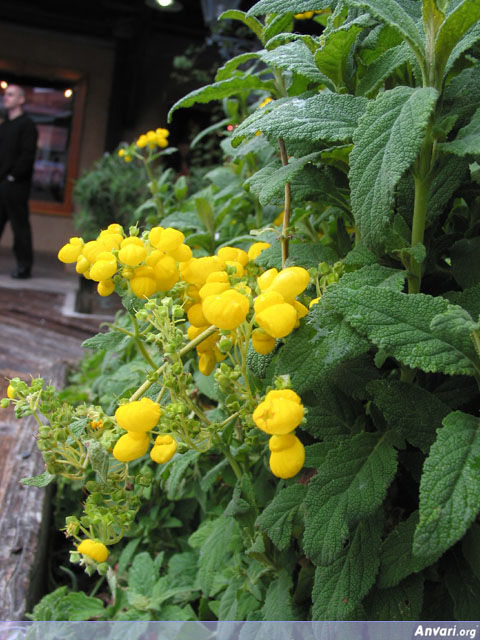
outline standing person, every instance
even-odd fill
[[[33,121],[22,111],[26,98],[23,88],[13,84],[7,87],[3,95],[4,107],[7,113],[7,118],[0,126],[0,238],[3,232],[6,222],[10,222],[14,238],[13,249],[17,264],[17,268],[11,273],[12,278],[30,278],[33,261],[33,251],[28,202],[31,185],[38,133]]]

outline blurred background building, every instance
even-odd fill
[[[72,189],[75,179],[106,151],[112,151],[123,141],[130,142],[149,129],[166,126],[167,113],[173,103],[191,90],[208,82],[208,71],[213,73],[225,56],[253,45],[228,34],[228,25],[219,34],[217,16],[229,8],[249,9],[255,2],[247,0],[68,0],[3,0],[0,4],[0,84],[5,88],[9,82],[22,85],[27,91],[26,110],[37,123],[39,139],[31,201],[31,213],[35,250],[56,251],[74,231],[71,220],[73,208]],[[169,128],[173,146],[188,142],[193,123],[196,127],[209,124],[208,105],[205,109],[179,110]],[[9,228],[0,243],[11,246]],[[0,99],[0,117],[4,113]]]

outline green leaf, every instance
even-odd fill
[[[302,265],[304,268],[317,267],[320,262],[336,263],[338,257],[332,249],[320,243],[298,243],[292,242],[289,246],[289,257],[286,266]],[[265,268],[270,268],[274,267],[278,269],[282,268],[281,248],[279,242],[271,247],[263,251],[255,261],[256,264]]]
[[[170,122],[175,111],[181,108],[187,108],[199,103],[207,103],[214,100],[220,100],[241,93],[248,93],[254,90],[268,91],[273,88],[270,82],[262,81],[257,75],[246,75],[238,77],[228,78],[195,90],[191,92],[176,102],[171,108],[168,115],[168,122]]]
[[[103,601],[98,598],[88,596],[82,591],[73,592],[73,591],[67,594],[63,600],[62,607],[66,612],[66,617],[61,619],[67,619],[71,621],[82,621],[89,620],[93,618],[101,618],[105,610]]]
[[[445,142],[437,144],[439,149],[459,156],[476,155],[480,155],[480,107],[473,116],[469,124],[461,129],[457,134],[456,138],[450,142]]]
[[[169,476],[165,483],[165,488],[167,492],[167,498],[170,500],[176,499],[178,490],[183,477],[190,465],[193,465],[201,454],[197,451],[192,449],[183,454],[175,456],[169,463]]]
[[[305,553],[317,564],[327,565],[340,556],[344,543],[348,538],[352,529],[358,522],[374,513],[380,505],[395,474],[397,466],[396,452],[392,445],[388,434],[379,436],[373,433],[360,433],[345,442],[335,443],[328,455],[324,465],[310,481],[307,487],[304,544]]]
[[[123,549],[118,561],[118,572],[123,573],[127,568],[135,554],[137,548],[142,538],[135,538],[129,541]]]
[[[440,427],[444,418],[450,412],[450,408],[430,392],[418,386],[397,380],[376,380],[368,383],[367,390],[373,394],[373,400],[375,404],[382,412],[390,426],[399,430],[402,435],[413,445],[426,453],[435,439],[436,429]]]
[[[242,585],[242,580],[235,576],[228,585],[222,595],[220,602],[218,616],[219,620],[226,620],[231,621],[239,619],[238,616],[238,592],[241,591]]]
[[[272,13],[282,14],[289,13],[297,14],[312,10],[318,10],[325,9],[331,6],[332,2],[331,0],[260,0],[247,12],[247,16],[254,15],[264,15]]]
[[[461,292],[447,292],[444,296],[453,304],[460,306],[468,311],[469,314],[475,319],[480,317],[480,282],[472,287],[468,288]]]
[[[480,236],[468,239],[464,238],[455,243],[451,249],[450,254],[452,265],[452,272],[455,279],[464,289],[472,287],[478,284],[480,280]]]
[[[123,341],[127,342],[130,338],[120,331],[111,330],[105,333],[100,333],[82,342],[82,347],[97,350],[105,350],[107,351],[117,349]]]
[[[283,166],[277,161],[271,163],[259,171],[246,181],[246,185],[250,186],[251,190],[259,197],[260,203],[264,206],[269,203],[275,196],[277,197],[284,195],[285,182],[289,182],[302,170],[305,165],[318,159],[320,153],[316,152],[298,159],[296,158],[290,159],[287,165]]]
[[[373,589],[364,602],[367,620],[396,621],[419,620],[421,615],[423,600],[423,588],[424,578],[422,574],[419,575],[412,575],[399,584],[392,588],[380,589]]]
[[[370,64],[367,69],[365,74],[358,84],[358,94],[370,97],[378,90],[386,79],[399,67],[411,59],[411,51],[405,43],[403,43],[388,50]]]
[[[383,93],[369,103],[365,115],[361,118],[353,137],[354,147],[350,155],[350,177],[352,209],[363,240],[369,248],[381,250],[384,240],[384,235],[392,220],[395,188],[403,174],[414,162],[419,152],[430,117],[438,95],[437,91],[432,88],[412,89],[403,85]]]
[[[456,61],[462,54],[473,46],[480,38],[480,24],[477,22],[472,26],[455,46],[451,52],[446,64],[444,75],[447,76]]]
[[[271,51],[266,51],[261,54],[262,61],[269,66],[300,75],[315,83],[322,84],[326,83],[331,86],[328,77],[321,73],[315,63],[314,57],[311,51],[300,39],[280,46]]]
[[[454,608],[455,620],[479,620],[480,606],[480,580],[472,571],[461,554],[459,549],[455,548],[448,554],[446,565],[445,582],[449,593],[454,603]]]
[[[246,137],[253,137],[259,129],[273,144],[277,144],[278,137],[283,137],[288,149],[290,144],[299,149],[302,144],[308,149],[305,153],[318,150],[318,142],[341,142],[351,139],[360,118],[363,114],[367,105],[367,100],[362,97],[324,92],[308,98],[295,97],[276,106],[274,102],[270,109],[262,109],[254,113],[244,120],[235,130],[233,136],[232,143],[235,147]]]
[[[461,538],[476,517],[480,508],[480,436],[479,419],[471,415],[458,411],[450,413],[444,420],[442,428],[438,430],[437,440],[432,446],[428,457],[425,462],[420,487],[420,520],[415,534],[413,550],[415,555],[422,557],[429,556],[433,553],[441,553],[446,550]]]
[[[209,534],[200,549],[200,553],[198,563],[199,568],[198,575],[198,581],[205,595],[209,596],[213,586],[215,576],[221,566],[223,567],[228,557],[233,549],[238,549],[241,542],[240,533],[238,525],[232,518],[220,517],[214,521]]]
[[[441,110],[441,118],[453,114],[458,115],[457,126],[463,126],[469,123],[478,106],[480,99],[480,64],[464,70],[452,79],[446,86],[443,95]]]
[[[263,28],[261,23],[256,19],[247,15],[245,12],[237,10],[227,10],[220,15],[218,19],[221,20],[227,19],[231,19],[240,21],[251,29],[260,40],[262,37],[262,32]]]
[[[251,60],[260,58],[258,52],[249,52],[238,55],[233,58],[229,60],[222,66],[218,69],[216,75],[215,79],[217,82],[228,78],[232,76],[234,71],[241,65]]]
[[[365,335],[378,347],[384,350],[399,361],[412,368],[419,368],[427,372],[441,372],[451,375],[458,374],[471,375],[475,373],[476,354],[472,343],[468,335],[459,335],[453,331],[446,335],[439,336],[431,327],[431,322],[436,316],[445,312],[451,307],[444,298],[436,298],[423,294],[405,294],[383,288],[375,288],[368,286],[355,290],[337,286],[330,286],[324,294],[323,301],[341,314],[356,330]]]
[[[413,556],[412,551],[413,540],[415,529],[418,523],[418,511],[415,511],[407,520],[398,524],[389,534],[382,544],[380,555],[380,567],[377,582],[377,586],[381,589],[393,587],[397,585],[409,575],[420,572],[422,569],[431,564],[438,558],[440,554],[434,554],[425,558],[420,558]]]
[[[358,20],[359,24],[354,22],[349,24],[347,28],[340,28],[328,34],[324,46],[316,52],[314,60],[319,70],[332,81],[337,91],[348,86],[349,84],[346,71],[352,47],[358,35],[363,29],[366,23],[365,16],[360,16]]]
[[[315,581],[312,593],[313,606],[312,611],[312,619],[317,620],[350,620],[352,612],[361,601],[374,583],[379,564],[379,550],[381,542],[380,536],[383,525],[383,518],[376,514],[370,518],[361,521],[355,528],[350,537],[350,542],[333,563],[327,566],[317,566],[315,573]]]
[[[157,579],[157,573],[155,570],[152,559],[148,552],[142,552],[137,554],[134,558],[128,574],[128,589],[133,593],[149,598],[152,594],[153,587]]]
[[[52,474],[46,471],[41,474],[33,477],[23,478],[20,480],[23,485],[29,486],[33,486],[41,488],[47,486],[56,479],[55,474]]]
[[[452,156],[447,156],[442,164],[435,173],[432,184],[429,191],[427,210],[427,227],[437,218],[445,213],[445,209],[457,190],[460,186],[468,173],[469,165],[467,160]],[[410,210],[413,211],[413,206]]]
[[[263,619],[267,621],[273,621],[277,620],[288,621],[297,619],[294,613],[290,594],[293,584],[292,578],[286,570],[281,570],[277,578],[269,584],[265,597],[265,601],[262,608]]]
[[[268,16],[265,22],[265,25],[262,36],[262,40],[268,48],[271,39],[284,32],[288,32],[292,31],[293,25],[293,18],[292,14],[283,14],[285,15]]]
[[[86,444],[88,455],[92,470],[96,472],[102,482],[107,483],[108,481],[108,476],[110,456],[101,444],[95,440],[90,440],[84,443]]]
[[[445,20],[440,27],[435,40],[435,49],[434,51],[437,76],[441,81],[447,63],[452,64],[454,60],[449,60],[451,52],[461,39],[467,32],[480,18],[480,2],[477,0],[465,0],[454,8],[454,10],[447,15]]]
[[[302,429],[319,440],[327,440],[338,437],[340,435],[350,434],[354,428],[355,422],[361,410],[357,403],[340,390],[330,385],[323,385],[318,406],[308,407],[308,412],[306,418],[306,424],[302,425]],[[310,464],[306,464],[306,466],[315,466]]]
[[[302,503],[306,494],[306,486],[301,484],[293,484],[279,491],[279,492],[270,503],[257,518],[256,524],[263,532],[267,534],[274,543],[280,550],[284,550],[289,547],[292,534],[293,522],[302,506]]]
[[[424,45],[422,36],[414,20],[402,6],[401,3],[394,0],[347,0],[346,4],[354,7],[358,7],[368,10],[372,15],[391,27],[410,45],[419,60],[424,60]]]

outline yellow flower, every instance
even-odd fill
[[[298,20],[303,20],[310,19],[313,17],[314,13],[314,11],[308,11],[306,12],[305,12],[297,14],[294,15],[294,18]]]
[[[219,294],[206,297],[202,303],[202,309],[205,316],[209,323],[213,324],[219,328],[227,330],[236,328],[246,319],[250,306],[249,300],[237,290],[229,289]]]
[[[283,296],[279,293],[275,291],[267,291],[257,296],[254,302],[254,309],[257,314],[261,312],[265,309],[273,305],[277,304],[281,304],[285,302]]]
[[[294,330],[297,320],[297,313],[294,307],[287,303],[273,304],[255,315],[255,319],[260,328],[274,338],[283,338]]]
[[[17,396],[15,396],[15,391],[12,385],[10,384],[9,383],[6,393],[8,398],[13,399]]]
[[[276,339],[266,333],[261,329],[255,329],[252,333],[252,345],[255,351],[260,354],[265,355],[272,352],[274,348],[276,343]]]
[[[154,274],[157,281],[157,288],[162,291],[168,291],[179,281],[179,273],[175,259],[170,255],[163,254],[155,263],[153,267]]]
[[[215,332],[206,338],[196,347],[197,353],[201,354],[207,351],[213,350],[218,339],[219,334],[216,330]],[[202,327],[196,327],[192,325],[187,330],[187,335],[189,340],[193,340],[206,330],[210,325],[200,326]]]
[[[180,265],[180,273],[183,280],[200,288],[206,282],[207,278],[211,273],[223,270],[225,265],[225,263],[217,256],[206,256],[198,258],[193,258],[187,262],[182,262]]]
[[[269,441],[269,446],[271,453],[269,462],[272,473],[277,477],[284,479],[293,478],[302,468],[305,461],[305,450],[303,444],[293,433],[283,435],[272,435]]]
[[[118,259],[124,264],[128,266],[136,266],[144,260],[147,254],[147,251],[140,238],[133,236],[124,239],[121,244],[121,248],[118,254]]]
[[[173,228],[153,227],[149,233],[149,241],[155,248],[168,253],[174,251],[180,247],[184,241],[185,237],[183,233]]]
[[[283,224],[284,213],[283,209],[277,216],[274,220],[273,223],[275,226],[279,226]]]
[[[304,408],[298,395],[290,389],[272,391],[267,394],[264,401],[257,406],[252,416],[253,420],[258,428],[271,435],[283,435],[292,432],[300,423],[304,416]]]
[[[106,546],[101,542],[90,539],[84,539],[77,547],[78,552],[88,556],[94,560],[99,563],[105,562],[108,557],[109,552]]]
[[[106,250],[111,251],[119,248],[123,240],[123,235],[119,232],[115,232],[108,229],[101,231],[97,238],[97,240],[101,241],[104,246]]]
[[[217,283],[229,283],[229,278],[228,274],[224,271],[215,271],[217,272],[213,272],[208,275],[206,280],[206,284],[214,282]]]
[[[208,322],[205,317],[202,310],[202,305],[199,303],[193,305],[188,309],[187,316],[189,321],[193,326],[198,327],[203,327],[208,326]]]
[[[199,361],[198,365],[200,373],[201,373],[205,376],[209,376],[212,372],[217,362],[214,351],[212,350],[207,350],[199,353]]]
[[[100,296],[105,297],[106,297],[112,294],[115,288],[115,284],[114,284],[113,280],[109,279],[102,281],[100,281],[97,286],[97,291]]]
[[[103,427],[103,420],[101,419],[97,419],[99,420],[92,420],[90,423],[90,427],[95,430],[96,429],[102,429]]]
[[[156,439],[153,447],[150,452],[150,456],[155,463],[162,464],[168,462],[173,457],[177,450],[177,442],[171,435],[159,435]]]
[[[309,304],[309,308],[311,308],[319,302],[321,298],[321,296],[318,297],[313,299],[312,299]]]
[[[141,433],[148,431],[154,428],[160,418],[161,412],[160,405],[149,398],[143,396],[142,400],[129,402],[123,405],[119,406],[115,412],[115,417],[119,426],[127,431]]]
[[[83,239],[79,237],[72,237],[67,244],[64,245],[59,251],[57,256],[60,261],[67,264],[75,262],[79,256],[82,250],[83,246]]]
[[[260,109],[262,108],[272,101],[274,100],[270,97],[267,97],[262,101],[258,107]]]
[[[248,250],[248,254],[247,254],[250,261],[252,261],[256,259],[260,254],[263,251],[271,246],[269,243],[265,242],[257,242],[250,246]]]
[[[133,275],[129,281],[132,291],[137,298],[150,298],[157,290],[157,282],[154,271],[151,267],[145,266],[141,266],[136,268],[135,269]]]
[[[294,300],[292,304],[292,305],[295,309],[297,313],[298,319],[300,319],[304,317],[308,314],[308,308],[297,300]]]
[[[176,261],[181,262],[185,262],[191,260],[193,255],[190,247],[185,244],[181,244],[174,250],[169,252],[169,255],[173,257]]]
[[[110,279],[115,273],[117,269],[117,262],[115,256],[109,252],[102,252],[97,257],[94,263],[90,269],[90,278],[98,282]]]
[[[147,136],[145,134],[141,134],[143,135],[140,135],[136,142],[136,145],[140,148],[145,148],[148,142]]]
[[[145,433],[128,432],[119,438],[114,447],[112,454],[118,460],[122,462],[128,462],[140,458],[147,452],[149,444],[149,436]]]
[[[301,267],[294,266],[292,267],[288,267],[279,272],[272,281],[267,289],[270,291],[276,291],[280,293],[287,302],[293,302],[297,295],[303,292],[308,285],[310,280],[310,276],[307,270]]]
[[[79,255],[76,265],[76,272],[80,274],[83,274],[87,272],[90,266],[90,264],[86,257],[82,255]]]
[[[87,242],[84,246],[83,244],[81,255],[85,257],[87,261],[91,264],[95,262],[97,256],[105,250],[103,243],[97,240]]]
[[[222,260],[226,262],[239,262],[243,266],[245,266],[249,260],[247,252],[241,249],[233,247],[227,246],[219,249],[217,252],[218,257]]]
[[[215,282],[207,282],[201,287],[199,291],[199,295],[202,300],[206,299],[208,296],[217,295],[231,288],[228,282],[228,275],[227,277],[227,282],[213,281]]]
[[[271,268],[266,271],[260,275],[257,279],[257,284],[262,292],[266,290],[272,283],[278,274],[278,270],[275,268]]]

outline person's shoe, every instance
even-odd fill
[[[27,279],[31,278],[31,271],[29,270],[24,270],[16,269],[11,273],[11,277],[15,279]]]

